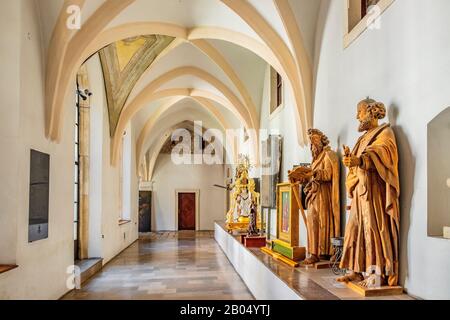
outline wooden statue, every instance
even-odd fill
[[[314,129],[309,129],[308,134],[311,145],[311,150],[313,158],[313,162],[311,168],[300,167],[289,173],[289,178],[292,183],[298,182],[304,186],[304,190],[306,194],[307,209],[307,216],[306,221],[309,258],[303,261],[301,265],[311,265],[323,260],[329,260],[333,255],[333,249],[331,243],[331,238],[340,237],[340,212],[339,189],[339,159],[337,155],[329,146],[329,140],[320,130]]]
[[[357,118],[360,122],[359,131],[364,133],[359,139],[353,151],[344,146],[344,154],[343,163],[350,170],[346,181],[347,193],[352,200],[350,215],[345,234],[343,258],[339,267],[351,270],[350,274],[337,279],[341,282],[346,282],[350,285],[356,284],[363,288],[372,288],[377,281],[380,287],[387,286],[393,287],[398,285],[399,265],[399,230],[400,226],[399,197],[400,192],[398,168],[398,154],[396,141],[394,133],[388,124],[379,125],[378,121],[386,116],[386,110],[383,104],[367,98],[358,104]],[[364,278],[363,273],[369,274]]]

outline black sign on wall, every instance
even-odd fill
[[[49,180],[50,156],[35,150],[31,150],[30,159],[30,178],[29,201],[29,227],[28,238],[29,242],[32,242],[48,238],[49,199]]]

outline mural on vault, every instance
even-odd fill
[[[104,76],[108,107],[111,138],[115,133],[120,114],[133,88],[143,74],[151,65],[155,60],[171,43],[175,39],[172,37],[157,35],[146,35],[126,39],[113,43],[99,51],[100,58]]]

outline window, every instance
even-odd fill
[[[347,47],[359,37],[366,29],[371,28],[377,29],[379,27],[378,20],[379,16],[396,0],[347,0],[346,3],[345,14],[345,26],[344,47]]]
[[[74,241],[74,253],[75,259],[79,259],[79,250],[78,252],[79,244],[78,245],[79,238],[79,216],[80,218],[79,205],[80,199],[79,192],[80,166],[79,142],[80,136],[79,132],[80,114],[79,110],[80,106],[80,88],[77,80],[77,88],[75,108],[75,117],[74,140],[74,205],[73,209],[74,221],[74,231],[73,235]]]
[[[280,74],[277,73],[277,80],[276,84],[277,88],[277,98],[276,96],[277,102],[277,107],[281,106],[282,102],[282,79],[280,75]]]
[[[131,125],[129,124],[126,129],[122,138],[122,149],[120,157],[119,180],[119,213],[120,211],[119,222],[120,224],[131,221],[131,168],[132,164],[131,159],[132,147]]]
[[[281,76],[275,69],[271,67],[270,76],[270,82],[271,80],[270,86],[271,90],[270,97],[270,114],[273,114],[278,108],[282,106],[283,102],[283,81]]]

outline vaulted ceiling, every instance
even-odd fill
[[[76,74],[84,61],[98,52],[101,58],[107,94],[112,144],[111,163],[116,164],[122,132],[131,121],[140,134],[136,143],[142,147],[140,157],[144,156],[152,145],[150,136],[162,128],[161,119],[176,118],[177,112],[169,112],[183,100],[189,99],[189,108],[197,108],[208,111],[201,117],[215,119],[223,126],[258,130],[260,125],[260,111],[267,65],[272,65],[283,77],[291,94],[299,145],[305,143],[305,131],[312,124],[313,62],[315,55],[316,24],[322,0],[314,0],[38,0],[37,4],[41,12],[43,36],[47,43],[47,55],[52,58],[47,61],[46,100],[46,132],[49,138],[56,141],[60,140],[62,110]],[[67,28],[68,8],[71,4],[81,8],[81,28],[77,30]]]

